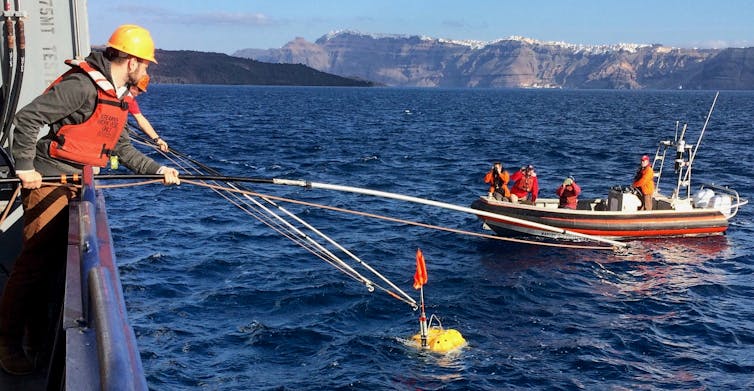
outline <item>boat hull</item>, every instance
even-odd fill
[[[529,205],[497,201],[483,196],[472,203],[472,208],[500,215],[502,217],[479,216],[489,228],[500,235],[508,236],[512,234],[532,235],[560,239],[567,239],[571,236],[562,233],[552,232],[527,224],[527,222],[542,224],[578,233],[612,239],[628,239],[722,235],[727,229],[729,220],[717,209],[693,209],[686,211],[665,210],[647,211],[611,211],[562,209],[554,207],[548,207],[546,202]],[[506,218],[512,218],[524,221],[510,221]]]

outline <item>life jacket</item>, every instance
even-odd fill
[[[530,192],[532,190],[534,181],[534,176],[530,175],[530,176],[525,175],[515,183],[515,187],[526,192]]]
[[[91,117],[79,124],[71,124],[62,126],[54,135],[49,150],[50,156],[75,163],[102,167],[106,165],[126,124],[128,103],[118,98],[114,85],[101,73],[84,60],[66,60],[66,64],[73,68],[54,81],[48,89],[59,83],[67,75],[77,72],[83,72],[90,78],[97,88],[97,102]]]

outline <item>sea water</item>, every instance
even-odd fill
[[[131,324],[134,328],[150,388],[163,390],[336,389],[550,390],[555,389],[754,389],[754,204],[743,207],[724,236],[630,242],[629,253],[557,248],[502,242],[293,204],[283,205],[337,241],[417,299],[419,293],[412,288],[416,249],[421,248],[427,261],[426,311],[439,317],[444,327],[460,330],[469,346],[449,356],[418,351],[402,342],[418,331],[418,312],[382,292],[369,290],[208,190],[185,184],[177,187],[152,186],[105,190],[112,233]],[[542,197],[550,197],[566,176],[573,175],[587,197],[606,197],[610,186],[630,184],[642,154],[653,156],[661,139],[669,140],[687,122],[686,140],[695,144],[714,97],[714,91],[615,91],[335,88],[154,85],[139,99],[143,112],[170,146],[228,175],[309,180],[400,193],[465,206],[488,190],[482,179],[492,162],[500,160],[511,173],[527,163],[536,166]],[[754,92],[721,92],[694,163],[694,180],[732,186],[744,197],[754,196]],[[476,217],[457,212],[367,196],[323,190],[257,185],[250,188],[262,193],[470,231],[483,232]],[[668,194],[675,184],[669,171],[659,190]],[[171,163],[150,152],[160,163]]]

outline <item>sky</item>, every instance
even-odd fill
[[[93,46],[105,44],[115,27],[122,24],[138,24],[150,30],[158,48],[170,50],[191,50],[229,53],[246,48],[279,48],[298,36],[312,42],[331,31],[350,30],[365,33],[415,35],[461,40],[490,41],[515,35],[545,41],[559,41],[576,44],[607,45],[622,43],[655,44],[686,48],[754,47],[754,0],[736,0],[504,0],[262,0],[88,0],[90,34]]]

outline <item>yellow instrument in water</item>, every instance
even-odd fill
[[[466,341],[459,331],[452,329],[444,329],[440,327],[432,327],[427,330],[427,347],[425,348],[437,353],[447,353],[462,347],[466,345]],[[412,341],[416,343],[418,347],[422,348],[421,333],[412,336]]]
[[[460,348],[466,345],[466,341],[458,330],[451,329],[443,329],[440,319],[433,314],[427,322],[424,301],[424,292],[423,285],[427,283],[427,275],[425,259],[421,250],[417,248],[416,259],[416,271],[414,275],[414,283],[413,287],[420,290],[421,313],[419,319],[420,332],[412,337],[412,341],[416,343],[419,348],[428,349],[433,352],[440,353],[447,353]],[[438,326],[431,326],[434,320],[436,320]]]

